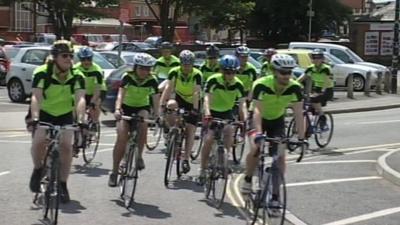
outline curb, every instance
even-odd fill
[[[386,158],[390,157],[393,153],[400,152],[400,149],[398,149],[389,152],[379,157],[377,162],[376,167],[378,174],[380,175],[394,184],[400,186],[400,173],[396,171],[389,166],[386,161]]]
[[[330,112],[332,114],[341,114],[346,113],[363,112],[381,110],[392,109],[396,108],[400,108],[400,104],[390,104],[392,105],[376,106],[366,107],[360,108],[356,108],[340,109],[336,109],[326,110],[326,112]]]
[[[21,132],[26,131],[28,132],[26,128],[12,128],[8,129],[0,129],[0,133],[9,132]]]

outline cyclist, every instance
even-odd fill
[[[311,55],[313,64],[308,67],[305,72],[304,75],[299,78],[298,81],[302,82],[305,78],[310,77],[312,82],[312,93],[310,98],[312,105],[316,112],[316,113],[320,115],[321,121],[321,128],[324,128],[326,123],[326,118],[323,114],[322,107],[327,105],[327,101],[333,99],[333,89],[334,85],[333,76],[331,72],[331,68],[328,64],[324,63],[324,53],[321,49],[316,49],[311,52]]]
[[[180,65],[179,59],[175,56],[172,53],[173,49],[173,45],[169,42],[162,42],[160,46],[160,49],[161,57],[158,58],[155,65],[153,69],[153,73],[157,76],[159,83],[159,89],[161,93],[164,89],[167,82],[163,82],[168,79],[168,75],[170,70],[175,67]]]
[[[220,52],[219,48],[213,45],[210,45],[210,46],[206,48],[206,52],[207,58],[204,64],[200,67],[200,71],[202,72],[203,76],[203,80],[204,82],[212,75],[219,72],[219,62],[218,64],[219,52]]]
[[[240,79],[243,83],[246,96],[248,96],[251,89],[253,83],[256,79],[257,78],[257,74],[255,66],[248,62],[248,58],[250,53],[250,49],[248,47],[244,46],[240,46],[235,49],[235,53],[238,58],[240,63],[240,67],[236,75],[236,77]]]
[[[93,61],[93,57],[94,53],[90,47],[81,47],[77,55],[80,61],[79,63],[75,64],[75,68],[80,70],[85,76],[86,94],[85,98],[86,100],[86,104],[93,110],[92,117],[96,124],[99,120],[100,113],[101,93],[102,88],[104,84],[103,77],[103,71],[101,67]]]
[[[233,120],[233,109],[237,100],[239,99],[239,109],[243,115],[247,116],[247,110],[245,106],[245,100],[246,98],[243,83],[235,76],[239,68],[239,60],[234,55],[226,55],[221,58],[220,63],[221,72],[211,76],[207,81],[205,87],[204,111],[205,123],[207,124],[212,118],[216,118],[226,120]],[[209,156],[214,139],[214,134],[212,124],[208,131],[202,151],[199,180],[199,184],[204,184],[206,172],[205,172],[208,162]],[[230,125],[224,127],[224,140],[225,148],[229,150],[231,148],[233,140],[233,129]]]
[[[51,54],[53,59],[49,61],[35,70],[33,76],[31,104],[31,109],[32,123],[35,128],[39,121],[61,126],[73,124],[74,120],[73,116],[74,106],[77,113],[77,123],[83,126],[85,117],[85,83],[84,76],[79,70],[73,69],[73,49],[72,45],[69,41],[61,40],[54,43],[51,49]],[[61,149],[60,154],[60,199],[64,204],[70,200],[69,193],[67,187],[67,181],[70,170],[72,159],[72,149],[73,131],[63,131],[61,136],[60,145]],[[34,168],[30,181],[30,188],[32,192],[40,192],[40,184],[43,167],[42,163],[46,153],[46,131],[38,127],[34,133],[32,143],[31,153],[33,158]],[[71,97],[74,96],[75,100]]]
[[[261,69],[261,73],[260,75],[261,77],[264,76],[272,75],[272,68],[270,63],[271,59],[271,57],[275,54],[277,54],[277,51],[273,48],[269,48],[265,50],[263,54],[263,64]]]
[[[253,87],[253,98],[254,106],[253,125],[255,129],[249,132],[249,136],[253,139],[251,149],[246,158],[246,164],[245,177],[241,187],[241,192],[248,195],[251,191],[251,182],[253,173],[257,165],[258,161],[259,150],[257,142],[260,141],[260,137],[264,132],[270,137],[285,137],[285,125],[284,118],[285,110],[291,103],[293,108],[298,130],[304,131],[303,113],[302,90],[301,85],[296,81],[291,78],[292,69],[296,66],[296,62],[291,56],[284,54],[276,54],[272,56],[271,63],[273,71],[273,76],[262,77],[256,81]],[[285,145],[272,144],[269,155],[278,154],[278,166],[284,175],[286,166],[285,157]],[[278,195],[273,195],[271,204],[279,204]],[[304,132],[299,132],[299,140],[304,140]]]
[[[134,58],[134,62],[133,71],[128,72],[123,75],[122,82],[120,87],[115,105],[115,111],[114,115],[117,120],[117,137],[113,151],[113,167],[109,179],[108,185],[111,187],[117,187],[118,171],[120,164],[125,152],[129,137],[129,123],[121,118],[122,115],[132,116],[130,115],[135,114],[147,119],[151,110],[150,97],[152,95],[153,111],[154,115],[157,119],[159,116],[158,109],[159,99],[157,78],[151,74],[151,68],[155,65],[156,59],[147,53],[138,53]],[[144,161],[142,155],[147,135],[147,124],[142,122],[139,126],[139,138],[138,143],[139,155],[137,165],[138,170],[143,170],[145,167]]]
[[[181,66],[174,68],[170,71],[167,84],[161,98],[160,105],[163,110],[165,108],[170,111],[182,108],[190,115],[185,116],[186,128],[185,153],[182,162],[182,172],[187,174],[190,170],[189,158],[194,142],[194,137],[198,119],[199,111],[199,104],[202,80],[202,75],[201,71],[193,67],[195,57],[194,53],[188,50],[182,50],[179,55]],[[166,126],[165,130],[168,131],[168,127],[174,125],[176,120],[175,116],[171,114],[166,114]],[[170,99],[172,91],[175,91],[175,99]]]

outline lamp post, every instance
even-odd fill
[[[397,77],[399,62],[398,63],[399,47],[399,16],[400,0],[396,0],[395,7],[395,13],[394,30],[393,47],[392,66],[392,72],[391,89],[391,93],[396,95],[397,91]]]
[[[309,43],[311,41],[311,37],[312,23],[312,18],[314,15],[314,11],[312,9],[313,0],[310,0],[308,5],[309,7],[309,11],[308,9],[307,14],[309,17],[309,26],[308,35],[308,39]]]

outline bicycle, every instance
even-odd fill
[[[305,101],[303,105],[303,115],[305,123],[305,135],[306,139],[307,139],[314,135],[315,140],[318,147],[323,148],[327,146],[330,142],[333,135],[334,127],[334,123],[333,118],[331,113],[325,111],[324,115],[326,119],[324,120],[321,116],[316,114],[314,109],[309,101]],[[295,118],[292,119],[289,124],[287,131],[287,138],[292,138],[297,135],[296,125],[295,122]],[[289,151],[293,152],[296,150],[295,146],[289,144],[288,147]],[[300,161],[304,154],[304,148],[300,153]]]
[[[185,122],[183,117],[187,115],[184,109],[180,109],[176,110],[167,110],[167,113],[177,113],[177,118],[176,125],[170,128],[167,139],[167,151],[166,149],[167,158],[164,177],[164,184],[167,189],[172,179],[172,170],[175,163],[177,179],[181,179],[180,178],[182,174],[180,170],[180,163],[182,151],[183,141],[185,138]]]
[[[59,146],[61,131],[66,130],[70,130],[75,131],[80,129],[75,125],[71,125],[61,126],[55,125],[48,123],[43,122],[39,122],[38,128],[42,128],[46,130],[47,147],[46,148],[46,156],[43,162],[44,168],[42,173],[41,186],[41,192],[35,194],[33,202],[35,204],[43,204],[43,219],[47,221],[48,220],[50,225],[56,225],[58,222],[58,214],[60,198],[60,148]]]
[[[87,121],[87,132],[82,132],[82,130],[79,130],[75,132],[74,138],[74,142],[73,147],[74,157],[78,157],[80,149],[82,149],[82,153],[83,157],[85,163],[88,164],[93,161],[96,155],[98,149],[100,138],[101,131],[100,124],[99,122],[94,122],[92,115],[90,112],[90,108],[86,111]],[[94,107],[89,107],[92,108]]]
[[[211,124],[211,126],[214,131],[214,139],[216,142],[213,146],[210,155],[209,160],[208,167],[206,171],[205,190],[205,195],[207,199],[210,199],[210,194],[216,208],[220,208],[224,200],[228,178],[230,172],[230,168],[228,166],[228,155],[225,150],[223,136],[223,130],[225,126],[230,125],[238,125],[242,124],[233,120],[224,120],[213,118]]]
[[[245,125],[245,123],[241,123],[241,124],[236,126],[234,132],[233,136],[234,140],[232,148],[232,152],[233,160],[236,164],[240,164],[243,157],[244,151],[245,149],[246,139],[244,135]],[[234,113],[234,117],[236,121],[240,121],[239,114],[239,102],[235,102]]]
[[[262,210],[261,215],[262,224],[275,225],[275,224],[284,225],[287,201],[287,193],[284,175],[281,171],[277,164],[278,158],[278,151],[273,151],[271,156],[272,160],[269,166],[264,159],[270,155],[265,151],[266,147],[266,141],[268,144],[268,149],[272,149],[272,143],[281,144],[285,143],[300,146],[304,148],[303,142],[293,142],[286,138],[271,138],[264,135],[260,145],[260,154],[256,178],[255,190],[253,190],[247,197],[245,203],[245,208],[252,209],[254,214],[251,224],[255,224],[259,218],[259,211]],[[279,204],[273,204],[272,197],[274,193]]]
[[[190,156],[192,161],[196,160],[199,156],[202,148],[203,146],[204,141],[203,139],[206,134],[207,130],[207,128],[203,126],[204,125],[200,122],[199,121],[197,128],[196,126],[195,140],[193,148]]]
[[[154,150],[159,144],[161,140],[162,134],[163,134],[164,124],[160,122],[161,123],[156,123],[149,127],[148,137],[149,136],[155,137],[155,138],[154,142],[150,142],[146,141],[146,148],[150,151]]]
[[[118,183],[120,187],[120,196],[123,201],[126,208],[129,208],[132,204],[134,200],[134,196],[136,189],[137,181],[139,177],[138,173],[137,164],[139,158],[138,141],[138,132],[139,124],[144,122],[149,123],[155,123],[154,120],[145,119],[138,115],[133,114],[130,116],[121,116],[121,119],[129,122],[130,126],[130,135],[126,150],[124,156],[122,165],[120,167],[120,178]]]

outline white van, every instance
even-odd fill
[[[289,49],[309,49],[311,50],[316,49],[320,49],[331,54],[346,63],[351,63],[358,64],[371,67],[376,69],[383,74],[387,72],[390,72],[388,68],[382,65],[365,61],[355,53],[347,47],[345,46],[334,44],[323,43],[311,42],[291,42],[289,45]]]

